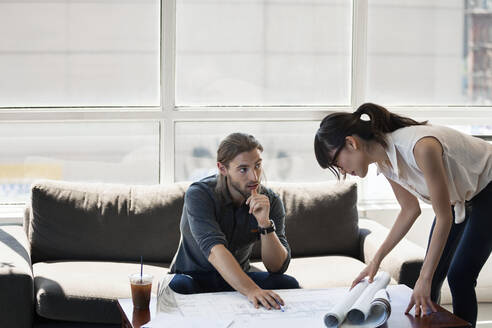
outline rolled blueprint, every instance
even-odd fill
[[[373,325],[374,327],[378,327],[384,324],[388,319],[391,313],[391,307],[388,295],[386,289],[380,289],[376,294],[373,301],[371,303],[371,308],[370,313],[367,319],[366,318],[366,323]]]
[[[368,317],[363,322],[359,323],[353,323],[347,320],[341,325],[341,328],[371,328],[378,327],[382,325],[387,321],[389,317],[391,312],[391,308],[388,295],[385,289],[380,289],[376,294],[371,304],[370,311]]]
[[[390,275],[386,272],[379,272],[374,278],[373,282],[370,284],[368,286],[357,300],[350,309],[347,315],[348,321],[355,324],[359,324],[365,321],[368,317],[372,306],[372,302],[375,298],[376,293],[380,290],[386,288],[390,281]]]
[[[324,320],[326,327],[332,328],[338,327],[344,321],[347,314],[349,310],[356,301],[361,295],[369,284],[366,278],[351,289],[345,297],[333,308],[324,316]]]
[[[388,273],[384,272],[380,272],[374,277],[374,281],[369,284],[366,278],[355,286],[343,299],[324,316],[324,322],[327,328],[345,327],[347,328],[356,327],[377,327],[383,324],[388,318],[391,310],[388,296],[385,289],[389,283],[390,277]]]

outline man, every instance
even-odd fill
[[[253,136],[240,133],[233,133],[225,138],[220,144],[217,153],[218,174],[193,183],[186,192],[180,226],[181,238],[178,250],[171,265],[170,272],[176,274],[169,286],[176,292],[186,294],[237,290],[248,298],[257,309],[261,305],[268,309],[274,308],[279,309],[284,303],[280,296],[270,289],[300,288],[295,278],[283,274],[286,270],[290,261],[290,248],[285,236],[285,211],[281,199],[271,191],[260,184],[260,178],[262,174],[262,146]],[[259,238],[261,242],[261,258],[268,272],[249,272],[249,260],[253,245]]]

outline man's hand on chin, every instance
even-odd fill
[[[270,203],[269,199],[266,195],[258,194],[257,189],[254,189],[251,194],[246,201],[246,204],[249,205],[249,213],[254,215],[257,220],[260,227],[269,227],[270,225],[269,219]]]

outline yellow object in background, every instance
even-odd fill
[[[24,203],[28,199],[30,191],[30,187],[33,181],[39,179],[50,179],[59,180],[63,178],[63,168],[62,163],[48,162],[31,163],[0,164],[0,204],[11,204]]]
[[[60,180],[63,175],[63,169],[61,163],[38,163],[40,164],[32,163],[25,164],[20,162],[19,164],[0,164],[0,183],[6,182],[31,180],[43,178]]]

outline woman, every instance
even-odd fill
[[[482,140],[443,126],[436,126],[397,115],[376,104],[367,103],[362,105],[353,113],[333,113],[324,118],[315,136],[315,154],[320,166],[331,170],[339,177],[348,174],[366,177],[369,164],[375,163],[379,170],[388,180],[401,207],[399,214],[388,235],[372,260],[353,282],[352,287],[367,276],[372,280],[384,258],[406,234],[421,213],[418,198],[432,205],[435,215],[425,259],[406,312],[415,307],[415,315],[425,314],[427,310],[437,311],[433,303],[438,301],[442,284],[447,275],[453,299],[453,312],[475,326],[477,314],[477,302],[474,288],[478,274],[491,253],[492,245],[492,145]]]

